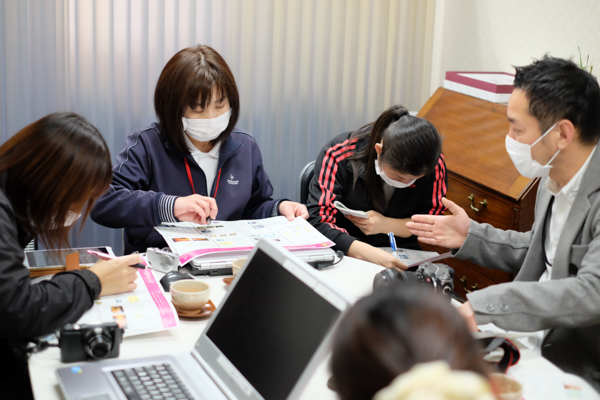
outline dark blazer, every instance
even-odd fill
[[[544,221],[552,195],[548,190],[544,181],[540,182],[536,203],[534,224],[531,231],[524,233],[496,229],[486,224],[479,224],[472,221],[467,239],[455,256],[469,260],[480,265],[517,274],[514,282],[495,285],[467,295],[475,313],[477,324],[493,323],[504,329],[520,331],[535,331],[549,329],[542,345],[542,355],[565,371],[582,376],[600,391],[600,151],[596,149],[582,178],[579,190],[559,240],[553,264],[551,280],[543,282],[538,282],[545,269],[544,247],[542,237]]]
[[[91,307],[101,291],[101,285],[97,275],[87,270],[58,273],[53,278],[32,285],[29,276],[29,271],[23,264],[23,249],[30,238],[24,228],[17,220],[10,199],[10,188],[6,188],[6,180],[4,175],[0,180],[0,361],[0,397],[17,390],[22,390],[23,386],[28,383],[24,346],[31,339],[54,332],[67,323],[74,323]]]

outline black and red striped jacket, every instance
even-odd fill
[[[387,234],[366,235],[339,212],[333,205],[333,201],[339,201],[351,209],[367,211],[374,209],[371,199],[366,192],[364,176],[359,177],[353,189],[353,170],[348,158],[368,145],[368,138],[361,139],[351,138],[353,132],[347,132],[337,136],[321,150],[315,165],[315,174],[310,185],[308,201],[309,222],[328,238],[336,243],[335,249],[347,252],[353,240],[360,240],[377,247],[390,247]],[[383,215],[392,218],[408,218],[415,214],[441,214],[446,210],[440,199],[446,195],[447,187],[446,167],[443,155],[441,155],[435,170],[421,178],[408,188],[396,189]],[[396,237],[397,247],[420,249],[415,235],[408,238]]]

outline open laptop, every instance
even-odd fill
[[[136,389],[146,390],[150,396],[165,393],[166,389],[173,390],[178,398],[209,399],[293,399],[299,396],[314,371],[327,355],[333,329],[346,309],[351,305],[352,300],[326,281],[313,269],[286,250],[261,240],[254,249],[220,305],[212,316],[191,353],[124,360],[110,360],[82,363],[76,366],[61,368],[56,371],[62,390],[68,399],[95,400],[146,398],[133,393]]]

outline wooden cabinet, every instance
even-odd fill
[[[419,112],[418,116],[426,119],[433,123],[443,137],[443,151],[447,167],[448,179],[448,188],[447,197],[462,207],[473,220],[490,224],[497,228],[521,231],[528,231],[533,224],[535,200],[539,179],[525,178],[518,173],[505,149],[505,137],[508,132],[509,126],[506,115],[506,106],[490,102],[441,88],[439,88]],[[476,290],[494,284],[512,280],[513,276],[507,273],[477,266],[467,261],[452,259],[443,261],[455,269],[455,290],[464,298],[465,291]],[[422,245],[424,250],[443,252],[448,250],[434,246]]]

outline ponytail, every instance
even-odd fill
[[[388,164],[395,170],[413,175],[424,175],[434,170],[441,153],[441,137],[435,128],[430,122],[417,117],[411,116],[406,108],[400,105],[394,105],[382,113],[375,122],[365,125],[352,134],[353,138],[363,139],[369,137],[368,144],[364,150],[356,153],[349,158],[353,169],[353,188],[355,187],[358,177],[364,175],[367,194],[371,198],[375,210],[382,213],[387,206],[381,179],[376,173],[375,166],[377,155],[374,145],[383,141],[384,145],[380,158],[382,162]]]

